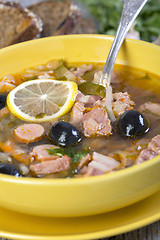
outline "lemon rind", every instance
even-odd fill
[[[31,122],[42,122],[51,121],[62,116],[68,112],[69,112],[75,101],[77,93],[78,88],[76,83],[71,81],[62,81],[50,79],[43,79],[39,80],[31,80],[27,82],[22,83],[10,92],[7,97],[7,105],[9,109],[10,112],[16,117],[24,121]],[[50,116],[45,116],[42,118],[28,117],[30,116],[26,114],[21,111],[14,103],[14,96],[16,92],[24,87],[24,85],[26,86],[31,85],[33,81],[43,82],[49,81],[60,82],[67,85],[69,90],[68,98],[67,99],[65,103],[60,109],[58,112]]]

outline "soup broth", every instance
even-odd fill
[[[61,60],[53,60],[45,64],[28,69],[23,72],[12,75],[6,75],[1,79],[0,86],[2,105],[0,112],[0,167],[0,172],[10,174],[8,170],[4,170],[10,166],[14,166],[18,172],[18,176],[53,178],[85,177],[106,174],[142,163],[158,155],[160,150],[160,81],[159,77],[143,71],[122,66],[116,66],[112,75],[111,82],[113,103],[112,108],[116,121],[112,122],[107,114],[105,90],[102,86],[98,89],[98,83],[103,69],[103,65],[97,64],[71,64],[69,65]],[[9,92],[24,82],[39,79],[47,79],[63,81],[74,81],[78,86],[78,91],[72,108],[64,115],[51,121],[40,122],[34,123],[21,120],[13,115],[8,109],[5,98]],[[128,135],[121,131],[121,125],[123,129],[123,122],[124,114],[130,114],[132,124],[128,123],[133,129],[133,119],[132,114],[137,114],[142,124],[144,129],[137,134]],[[35,133],[39,132],[40,138],[34,136],[33,141],[29,140],[22,140],[22,131],[26,124],[35,127]],[[62,127],[64,133],[69,135],[75,133],[77,143],[67,139],[67,144],[59,144],[60,134]],[[41,126],[45,131],[40,135]],[[58,141],[55,140],[55,134],[58,135]]]

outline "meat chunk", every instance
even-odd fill
[[[91,155],[89,154],[85,155],[87,156],[82,157],[82,160],[81,158],[80,162],[78,166],[78,170],[79,169],[83,167],[88,164],[91,160]]]
[[[160,153],[160,135],[158,135],[154,137],[148,145],[148,149],[154,152],[159,155]]]
[[[89,95],[85,95],[79,91],[78,92],[76,97],[76,101],[78,101],[84,104],[85,107],[88,107],[93,108],[96,101],[99,100],[100,100],[100,96]]]
[[[124,93],[120,92],[118,93],[114,93],[113,96],[113,109],[115,116],[119,116],[123,114],[124,112],[128,110],[133,109],[133,105],[135,105],[135,104],[130,98],[129,94],[126,92]]]
[[[112,158],[108,156],[106,156],[102,154],[95,152],[93,152],[93,154],[92,159],[97,162],[99,162],[105,164],[108,169],[109,170],[110,170],[119,166],[121,164],[113,158]]]
[[[87,95],[82,94],[79,90],[76,97],[76,101],[72,109],[71,113],[71,117],[70,122],[77,127],[82,123],[84,113],[86,110],[87,107],[90,111],[92,107],[93,109],[95,102],[99,99],[101,98],[99,96]]]
[[[89,65],[85,64],[83,65],[82,65],[79,67],[73,72],[76,77],[78,78],[82,77],[85,73],[92,70],[93,67],[90,63]]]
[[[45,174],[55,173],[67,170],[70,168],[70,164],[71,162],[70,158],[66,155],[62,156],[64,157],[60,157],[55,160],[45,161],[42,162],[34,165],[30,165],[30,170],[36,174],[37,175],[47,175]]]
[[[18,142],[24,143],[28,143],[26,144],[33,142],[41,140],[41,139],[43,136],[45,132],[44,127],[39,124],[24,124],[19,126],[13,130],[13,134],[15,138]]]
[[[153,138],[152,139],[149,143],[147,148],[141,151],[139,155],[136,160],[136,164],[139,164],[146,161],[147,160],[149,160],[155,157],[160,154],[160,135],[158,135]]]
[[[71,117],[70,121],[73,125],[77,126],[81,123],[83,118],[83,114],[86,108],[85,109],[84,104],[78,101],[74,104],[74,105],[71,112]]]
[[[106,156],[96,152],[93,152],[92,160],[93,159],[88,165],[88,168],[86,173],[85,176],[89,176],[98,175],[104,174],[105,172],[112,171],[114,169],[115,169],[120,166],[120,162],[116,161],[115,159],[108,156]]]
[[[32,163],[35,159],[35,161],[44,161],[53,160],[58,158],[58,156],[53,155],[49,154],[47,150],[46,149],[54,149],[58,148],[54,145],[49,144],[45,144],[43,145],[39,145],[33,148],[31,152],[30,151],[30,156],[29,156]]]
[[[93,164],[87,167],[89,168],[85,169],[84,169],[85,167],[82,168],[81,173],[85,174],[84,175],[84,177],[92,176],[101,175],[105,173],[105,171],[101,169],[105,166],[100,164],[101,163],[97,164],[95,161],[94,163],[91,163]]]
[[[143,104],[139,107],[139,111],[145,111],[152,114],[159,116],[160,116],[160,104],[156,103],[154,103],[148,102]]]
[[[84,135],[87,137],[102,136],[112,135],[111,134],[111,126],[110,119],[109,119],[106,111],[101,107],[95,107],[89,112],[84,114],[82,123],[84,131]]]
[[[4,80],[3,79],[0,83],[0,92],[2,93],[6,93],[7,91],[7,93],[14,89],[16,86],[15,85]]]
[[[148,149],[144,149],[144,151],[143,149],[139,155],[136,160],[136,164],[140,164],[157,156],[158,155],[154,152]]]

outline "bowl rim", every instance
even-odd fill
[[[5,47],[1,49],[0,48],[0,52],[7,51],[11,49],[18,48],[16,47],[22,46],[29,45],[35,42],[46,41],[44,40],[51,39],[65,39],[88,38],[106,39],[109,39],[113,41],[115,36],[111,35],[99,34],[69,34],[71,35],[67,35],[51,36],[43,38],[39,38],[31,40],[26,41],[24,42],[18,43]],[[145,45],[150,47],[153,48],[158,49],[156,50],[160,51],[160,46],[153,43],[142,40],[133,39],[129,38],[125,38],[125,41],[128,42],[133,42],[138,44],[141,45],[145,46]]]
[[[115,171],[108,174],[104,174],[95,176],[82,177],[78,178],[45,178],[21,177],[17,177],[5,174],[0,173],[0,181],[10,182],[20,184],[18,183],[31,184],[36,184],[63,185],[69,185],[90,183],[102,181],[110,180],[123,177],[124,176],[141,171],[145,169],[150,168],[150,166],[155,164],[156,165],[160,160],[160,155],[157,156],[151,159],[140,164],[131,166],[127,168]],[[19,43],[0,49],[0,53],[4,53],[8,51],[10,51],[10,49],[15,49],[18,47],[32,45],[32,43],[37,42],[44,41],[51,38],[62,39],[71,39],[88,38],[105,39],[109,39],[113,41],[114,37],[114,36],[107,35],[101,34],[72,34],[72,35],[50,36],[51,37],[42,38],[31,40],[25,42]],[[156,50],[160,51],[160,47],[159,46],[152,43],[134,39],[126,38],[125,41],[130,42],[136,43],[141,45],[147,46],[151,48],[155,48]]]
[[[159,155],[155,157],[154,158],[140,164],[131,166],[127,168],[115,171],[115,172],[108,173],[100,175],[84,177],[74,178],[42,178],[24,177],[26,176],[21,177],[17,177],[5,174],[0,173],[0,182],[2,181],[15,183],[20,184],[18,183],[29,184],[33,184],[40,185],[38,184],[56,185],[60,186],[61,185],[69,185],[86,184],[90,183],[108,181],[114,179],[125,177],[125,176],[133,174],[144,171],[146,169],[151,168],[149,167],[158,164],[159,161],[160,163],[160,155]]]

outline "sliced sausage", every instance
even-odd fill
[[[36,174],[37,175],[44,175],[52,173],[55,173],[67,170],[69,169],[71,161],[69,157],[66,155],[62,156],[64,157],[60,157],[55,160],[45,161],[44,161],[40,163],[36,164],[30,166],[30,170]]]
[[[55,145],[47,144],[43,144],[45,145],[39,145],[33,148],[30,154],[30,159],[32,163],[34,160],[39,161],[45,161],[57,159],[60,156],[57,156],[49,154],[47,150],[45,149],[52,149],[50,150],[57,148]]]
[[[18,142],[25,143],[29,143],[41,140],[45,132],[44,127],[39,124],[24,124],[19,126],[13,130],[13,134],[15,138]]]

